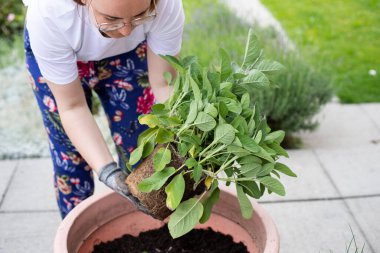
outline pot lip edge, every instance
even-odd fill
[[[66,253],[67,253],[67,241],[69,233],[70,228],[75,222],[81,212],[100,200],[116,193],[113,190],[107,190],[98,194],[92,196],[92,197],[85,200],[79,205],[72,210],[62,221],[57,230],[54,241],[54,252],[60,252],[64,249]],[[270,252],[278,252],[279,249],[280,239],[279,233],[274,221],[267,211],[255,200],[251,198],[250,200],[253,206],[256,213],[260,218],[263,224],[267,236],[264,250]],[[232,187],[228,187],[224,185],[220,185],[220,189],[226,193],[232,195],[236,198],[236,192],[233,191]]]
[[[67,253],[67,243],[69,232],[69,231],[76,220],[82,212],[90,206],[102,199],[114,194],[115,193],[111,190],[105,190],[105,191],[95,195],[93,195],[92,199],[91,197],[86,199],[82,202],[81,203],[82,205],[77,206],[71,211],[69,213],[62,221],[59,226],[56,232],[54,240],[54,252],[62,252],[63,248]]]

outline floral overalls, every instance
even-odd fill
[[[92,108],[92,91],[96,92],[99,98],[107,116],[111,132],[119,157],[119,165],[126,171],[123,157],[128,157],[136,146],[138,136],[146,127],[139,124],[137,119],[138,115],[148,113],[155,100],[148,83],[147,72],[147,61],[146,57],[147,45],[145,41],[138,45],[136,49],[123,54],[97,61],[77,62],[79,75],[89,108]],[[26,65],[30,75],[30,81],[41,112],[44,125],[48,136],[50,149],[54,170],[54,184],[58,204],[62,219],[80,202],[93,194],[94,190],[93,171],[74,147],[63,129],[54,97],[40,72],[39,68],[30,46],[28,32],[25,28],[24,39],[24,44],[26,59]]]

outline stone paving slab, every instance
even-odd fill
[[[24,212],[20,213],[0,213],[0,253],[44,253],[53,252],[53,243],[56,231],[60,222],[60,216],[58,212],[39,212],[33,213]]]
[[[312,150],[289,150],[289,159],[282,159],[279,161],[287,165],[297,174],[297,178],[290,177],[282,174],[281,177],[281,181],[285,187],[286,193],[284,197],[273,194],[266,194],[259,201],[281,201],[299,199],[309,199],[324,198],[339,197],[338,193],[329,180],[319,163],[315,155]]]
[[[380,132],[380,104],[378,103],[370,103],[368,104],[361,104],[359,105],[368,115],[375,124],[379,130]]]
[[[370,145],[359,147],[347,147],[335,150],[317,149],[316,152],[326,170],[343,196],[353,196],[371,194],[380,194],[380,165],[379,161],[380,153],[380,144],[370,144]]]
[[[17,171],[6,195],[3,204],[0,209],[2,211],[15,211],[38,210],[56,210],[56,206],[55,193],[53,183],[53,174],[52,163],[50,159],[28,159],[26,160],[20,160],[19,162]]]
[[[322,110],[316,117],[316,118],[320,124],[319,128],[314,132],[304,132],[299,134],[299,135],[304,143],[304,148],[320,148],[333,149],[351,146],[361,146],[370,144],[375,140],[380,140],[380,131],[371,118],[363,110],[359,105],[345,105],[343,106],[337,103],[328,103]]]
[[[346,252],[345,247],[350,241],[352,236],[349,226],[351,226],[355,235],[357,241],[359,245],[368,244],[361,233],[351,216],[343,201],[318,201],[314,202],[281,203],[271,204],[263,204],[263,207],[270,213],[278,228],[280,236],[280,253],[314,253],[335,253]],[[366,253],[374,253],[367,248]]]
[[[0,203],[2,203],[4,195],[9,183],[18,163],[18,161],[10,160],[9,160],[0,161]]]
[[[376,197],[372,198],[354,199],[347,200],[347,203],[359,224],[362,228],[368,240],[371,244],[375,252],[380,252],[380,243],[379,239],[380,235],[380,197]]]

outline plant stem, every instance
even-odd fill
[[[213,152],[205,157],[205,158],[199,161],[200,164],[205,161],[209,159],[211,157],[215,155],[213,154],[215,154],[226,147],[226,145],[223,145],[221,146]],[[212,145],[212,143],[204,150],[204,151]],[[201,157],[201,155],[198,156]]]
[[[238,156],[236,156],[230,160],[226,163],[223,164],[217,172],[215,172],[216,175],[222,171],[224,171],[228,166],[229,165],[234,162],[234,161],[238,159]]]

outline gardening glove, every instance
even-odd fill
[[[99,175],[99,180],[116,192],[129,200],[141,211],[149,215],[152,213],[146,208],[146,207],[141,204],[139,200],[130,193],[127,184],[125,183],[126,175],[117,165],[115,161],[111,163],[106,165],[102,168],[101,169]]]

